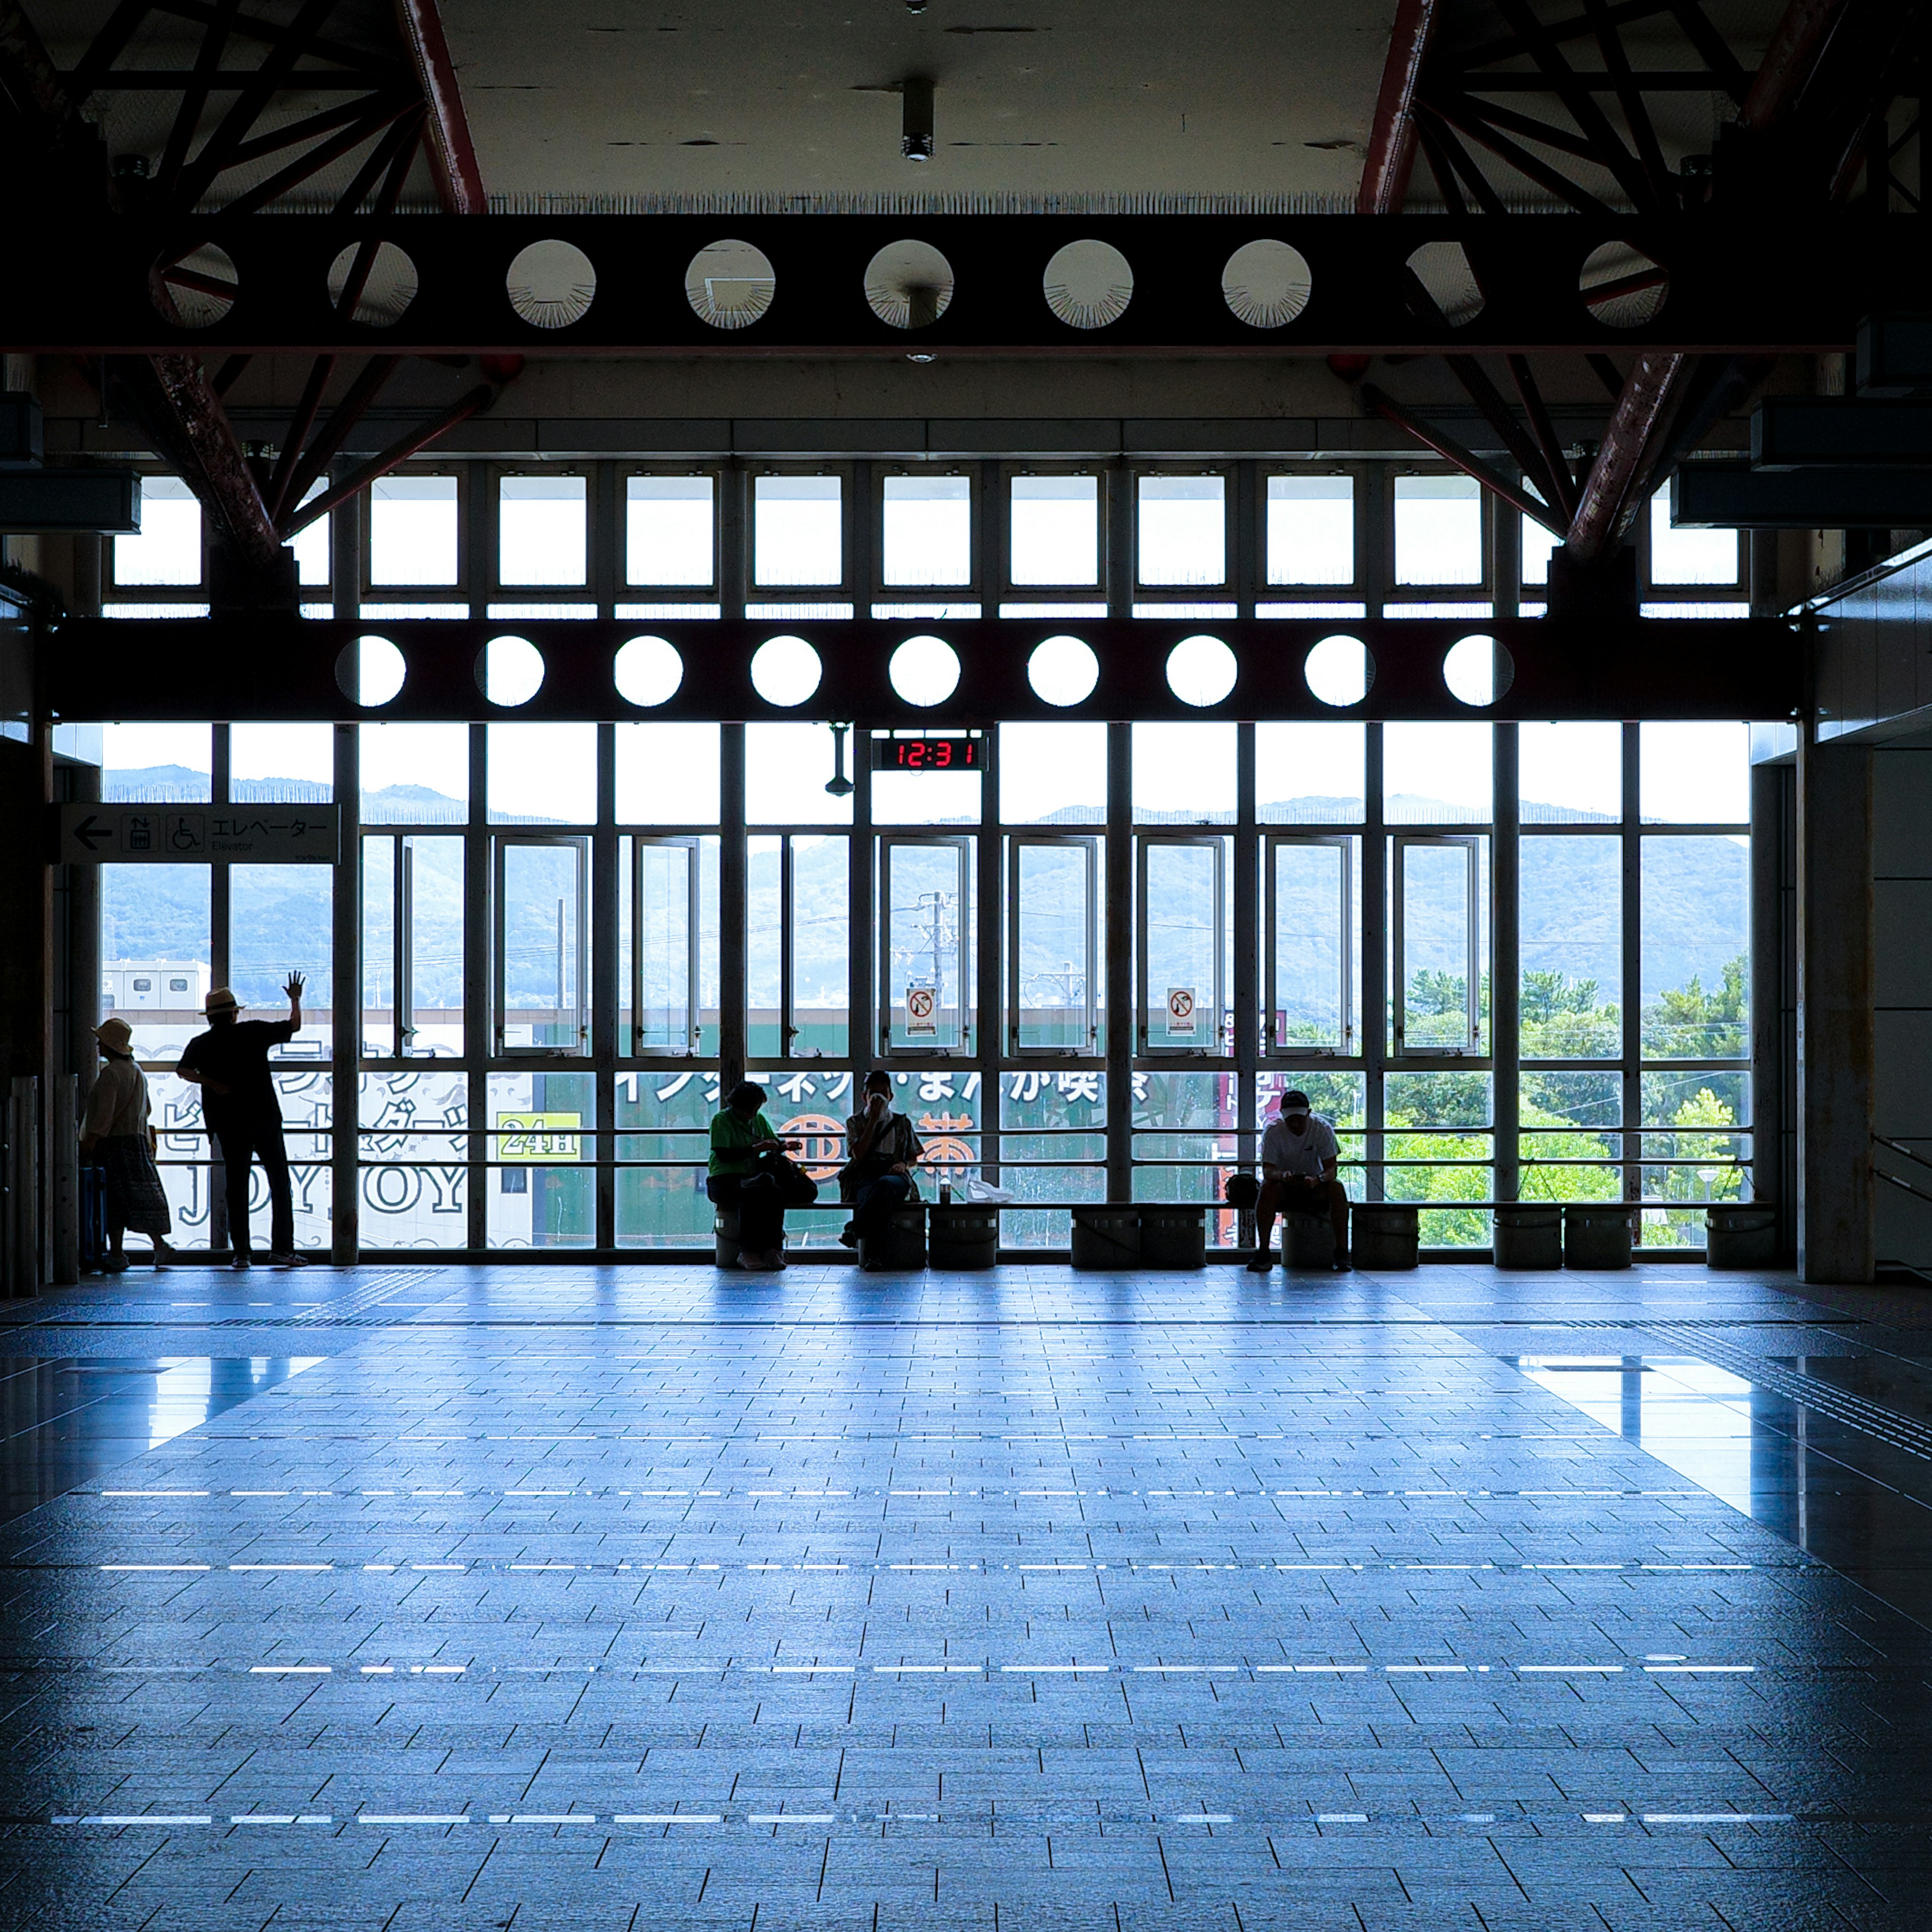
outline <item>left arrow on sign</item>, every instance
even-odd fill
[[[98,850],[100,844],[110,841],[114,835],[111,829],[98,824],[94,815],[91,812],[87,818],[71,828],[73,836],[91,853]]]

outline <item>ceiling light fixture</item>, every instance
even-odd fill
[[[902,152],[904,158],[914,163],[931,162],[934,155],[934,83],[930,77],[908,77],[902,82]]]

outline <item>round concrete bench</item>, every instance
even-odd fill
[[[1147,1268],[1177,1270],[1199,1270],[1204,1268],[1206,1246],[1205,1208],[1190,1205],[1142,1204],[1138,1210],[1141,1265]]]
[[[1354,1266],[1360,1269],[1384,1271],[1414,1270],[1419,1264],[1419,1210],[1414,1204],[1394,1202],[1359,1202],[1352,1204],[1350,1251]]]
[[[1094,1204],[1075,1207],[1072,1210],[1071,1264],[1077,1270],[1111,1270],[1138,1268],[1141,1260],[1139,1210],[1131,1206]]]
[[[926,1266],[926,1209],[923,1204],[914,1203],[895,1210],[887,1220],[880,1235],[874,1238],[862,1237],[857,1244],[857,1255],[861,1267],[893,1272],[921,1270]]]
[[[998,1210],[993,1205],[955,1204],[932,1205],[928,1210],[928,1265],[936,1270],[988,1271],[996,1266],[998,1240]]]
[[[1333,1228],[1325,1212],[1319,1215],[1292,1213],[1283,1215],[1281,1220],[1281,1258],[1283,1268],[1290,1270],[1328,1270],[1332,1268],[1336,1256]]]
[[[1498,1268],[1516,1270],[1557,1270],[1564,1261],[1562,1207],[1558,1203],[1517,1204],[1498,1204],[1493,1211],[1493,1260]]]
[[[718,1208],[714,1214],[715,1264],[720,1268],[736,1268],[740,1257],[739,1216],[736,1211]]]
[[[1628,1268],[1631,1265],[1635,1219],[1640,1210],[1634,1203],[1570,1203],[1564,1204],[1563,1260],[1565,1268],[1582,1270],[1610,1270]]]
[[[1777,1210],[1774,1205],[1759,1203],[1712,1205],[1706,1213],[1706,1258],[1708,1268],[1714,1270],[1744,1270],[1774,1268],[1778,1261]]]

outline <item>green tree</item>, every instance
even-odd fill
[[[1707,993],[1696,975],[1684,988],[1666,990],[1642,1012],[1642,1052],[1649,1058],[1738,1058],[1744,1055],[1748,1011],[1748,959],[1738,955],[1724,966],[1720,988]]]

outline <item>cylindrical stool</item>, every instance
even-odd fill
[[[736,1210],[718,1208],[714,1214],[715,1264],[722,1268],[736,1268],[740,1258],[740,1221]]]
[[[1140,1264],[1140,1212],[1134,1206],[1096,1205],[1076,1206],[1072,1210],[1071,1262],[1073,1268],[1082,1270],[1106,1270],[1136,1268]]]
[[[1381,1271],[1414,1270],[1419,1262],[1419,1210],[1413,1203],[1384,1202],[1354,1202],[1352,1210],[1351,1256],[1356,1268]]]
[[[862,1237],[856,1246],[860,1266],[893,1271],[917,1271],[926,1265],[926,1207],[916,1202],[893,1210],[878,1237]]]
[[[1200,1270],[1205,1264],[1205,1208],[1199,1206],[1143,1204],[1138,1210],[1141,1264],[1150,1268],[1180,1270]]]
[[[1282,1216],[1282,1259],[1284,1268],[1289,1270],[1329,1270],[1336,1258],[1333,1228],[1326,1213],[1319,1215],[1291,1213]]]
[[[998,1238],[998,1209],[994,1205],[934,1204],[928,1209],[928,1260],[932,1268],[956,1270],[989,1270],[996,1266]]]
[[[1766,1269],[1776,1267],[1778,1258],[1777,1212],[1774,1205],[1757,1204],[1713,1205],[1706,1210],[1706,1265],[1714,1270]]]
[[[1496,1267],[1508,1270],[1555,1270],[1562,1267],[1564,1260],[1562,1208],[1556,1203],[1528,1204],[1519,1203],[1498,1205],[1493,1215],[1493,1258]]]
[[[1640,1210],[1634,1203],[1567,1203],[1564,1208],[1563,1262],[1566,1268],[1585,1270],[1624,1269],[1631,1266],[1634,1218]]]

